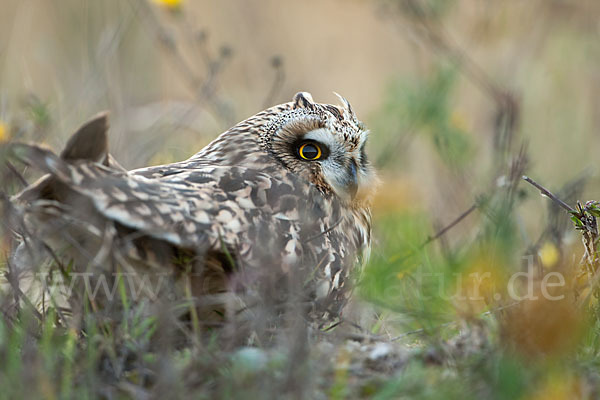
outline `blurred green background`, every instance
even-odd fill
[[[567,216],[519,178],[525,173],[570,202],[600,198],[600,189],[596,157],[600,148],[600,2],[593,0],[387,0],[227,1],[63,0],[3,0],[0,21],[0,139],[31,140],[59,150],[76,127],[102,109],[111,112],[110,150],[127,169],[189,158],[225,129],[266,107],[290,100],[297,91],[310,91],[317,102],[336,102],[334,91],[344,95],[371,131],[369,154],[383,178],[374,202],[375,244],[349,316],[368,332],[390,338],[412,332],[402,344],[423,348],[423,361],[373,389],[378,398],[461,398],[592,398],[598,395],[597,322],[565,303],[533,303],[505,313],[494,311],[511,305],[504,290],[509,275],[525,269],[528,255],[540,280],[548,270],[567,271],[579,261],[584,249]],[[429,347],[454,341],[467,330],[467,349],[439,362],[447,369],[429,369]],[[468,274],[490,272],[488,286],[479,286],[483,298],[474,302],[448,297],[473,288]],[[477,351],[473,334],[479,325],[492,346]],[[348,397],[349,391],[330,390],[331,397]],[[354,384],[334,375],[350,388]]]

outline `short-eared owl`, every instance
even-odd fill
[[[19,230],[21,235],[45,239],[45,244],[78,268],[145,272],[172,271],[176,276],[191,275],[191,291],[196,298],[222,293],[245,293],[269,285],[289,294],[290,288],[301,289],[309,313],[322,317],[338,316],[349,294],[351,270],[368,254],[371,238],[370,198],[376,178],[365,151],[368,133],[346,100],[340,97],[343,106],[315,103],[309,93],[298,93],[291,102],[272,107],[245,120],[223,133],[206,147],[185,161],[128,171],[119,166],[107,151],[107,116],[103,113],[85,124],[73,135],[60,156],[37,146],[14,144],[12,148],[16,157],[47,174],[13,198],[14,210],[24,218]]]

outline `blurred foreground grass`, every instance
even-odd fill
[[[46,142],[58,149],[72,127],[103,107],[114,112],[113,148],[127,166],[173,161],[189,156],[233,121],[259,109],[259,103],[287,101],[298,90],[346,92],[337,87],[325,88],[330,80],[356,93],[359,112],[373,132],[369,153],[384,177],[374,204],[375,245],[343,324],[326,332],[312,332],[304,357],[298,357],[292,340],[286,336],[274,346],[223,347],[217,336],[195,340],[188,347],[160,346],[165,327],[160,316],[142,316],[131,307],[120,321],[107,322],[89,309],[79,326],[63,325],[58,305],[50,304],[39,313],[10,282],[2,282],[0,332],[0,398],[288,398],[547,399],[600,398],[600,313],[595,269],[581,275],[583,254],[580,235],[565,213],[520,180],[522,173],[539,175],[566,202],[600,197],[596,172],[599,70],[597,7],[593,2],[553,1],[537,4],[419,1],[392,1],[373,4],[326,2],[327,21],[315,19],[314,30],[306,33],[312,41],[332,34],[329,19],[345,27],[335,12],[347,10],[354,26],[362,26],[373,50],[362,74],[342,81],[339,62],[322,54],[317,66],[294,57],[298,50],[263,34],[259,26],[272,24],[283,34],[298,22],[267,1],[256,16],[239,4],[241,14],[270,47],[245,49],[243,43],[231,48],[194,26],[194,15],[205,13],[217,35],[234,24],[219,6],[176,1],[62,4],[54,34],[68,39],[51,54],[41,51],[41,65],[30,64],[32,77],[20,72],[18,81],[39,83],[15,90],[13,67],[5,67],[0,95],[0,143],[10,139]],[[399,25],[417,39],[396,51],[371,45],[386,42],[395,31],[379,31],[381,24]],[[10,232],[3,232],[1,270],[9,272],[8,255],[15,245]],[[11,169],[3,169],[3,191],[13,195],[21,186]],[[559,272],[566,282],[543,291],[543,281],[556,278]],[[37,12],[26,5],[11,5],[22,14]],[[459,35],[460,48],[443,27]],[[282,51],[278,64],[264,61]],[[347,49],[326,48],[342,57]],[[90,69],[77,69],[78,59]],[[53,72],[52,85],[43,80]],[[32,171],[18,169],[29,179]],[[368,80],[372,87],[356,88]],[[85,29],[85,39],[76,37]]]

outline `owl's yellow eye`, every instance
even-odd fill
[[[301,158],[307,160],[312,161],[320,159],[322,155],[322,150],[317,144],[313,143],[304,143],[299,147],[298,152]]]

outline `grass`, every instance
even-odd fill
[[[30,289],[27,280],[15,281],[10,257],[18,242],[6,223],[2,226],[0,270],[5,273],[0,288],[0,398],[197,398],[550,399],[599,398],[600,311],[597,278],[597,203],[576,204],[578,200],[599,198],[596,172],[580,172],[594,161],[596,113],[592,108],[598,59],[586,18],[597,10],[574,2],[489,5],[491,11],[469,11],[456,2],[403,0],[382,2],[387,18],[375,17],[376,25],[401,23],[419,43],[411,52],[386,47],[386,54],[403,53],[402,63],[386,77],[371,76],[381,87],[378,101],[357,110],[372,131],[369,153],[384,179],[374,205],[374,248],[341,325],[319,330],[291,317],[246,337],[236,324],[224,329],[207,329],[193,307],[189,324],[174,322],[173,311],[191,308],[187,298],[151,312],[129,296],[126,281],[117,281],[114,315],[93,302],[80,300],[71,311],[62,298]],[[32,70],[35,94],[0,90],[0,142],[23,140],[49,143],[58,149],[69,127],[108,106],[113,112],[115,153],[131,168],[149,160],[174,161],[187,155],[191,143],[203,144],[250,108],[247,104],[287,101],[298,85],[317,84],[302,74],[307,63],[293,62],[294,52],[266,57],[278,62],[255,67],[266,75],[254,77],[265,86],[257,94],[241,79],[251,70],[238,69],[257,60],[255,55],[239,46],[221,45],[219,36],[194,35],[194,6],[189,2],[141,2],[90,4],[87,11],[72,3],[61,5],[71,21],[54,27],[66,41],[62,51],[49,52],[41,74]],[[37,176],[1,151],[3,193],[10,196],[22,188],[22,177],[30,182]],[[182,97],[195,106],[172,107],[176,127],[165,118],[151,124],[157,101]],[[569,214],[520,178],[524,174],[532,176],[575,211]],[[373,43],[384,43],[370,23],[370,9],[361,8],[360,18],[353,21]],[[46,271],[68,279],[70,267],[50,259],[32,270]],[[336,62],[323,60],[308,73],[336,81],[327,71],[340,69]],[[84,79],[64,66],[92,64],[94,72]],[[518,37],[523,19],[536,22],[531,38]],[[55,89],[45,92],[39,78],[56,74]],[[78,40],[83,16],[91,21],[84,42]],[[323,38],[332,32],[315,22],[315,29]],[[145,79],[137,80],[127,63],[131,62]],[[369,67],[376,71],[382,61],[374,56]],[[558,17],[557,9],[570,11],[570,19]],[[166,75],[168,90],[157,84]],[[550,285],[561,275],[564,285]],[[99,38],[113,37],[111,46]],[[514,71],[508,80],[503,69]],[[568,60],[577,59],[578,70]]]

